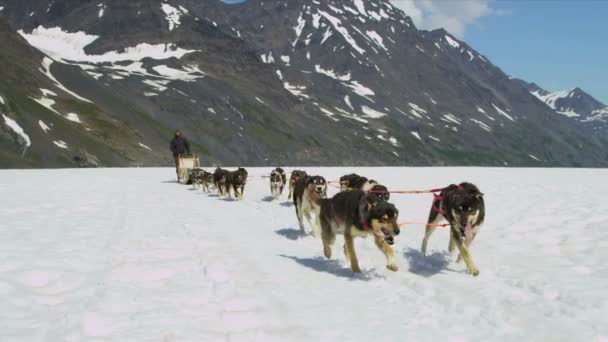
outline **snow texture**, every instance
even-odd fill
[[[0,250],[0,341],[72,340],[153,341],[606,341],[608,302],[602,299],[608,284],[608,229],[608,203],[601,198],[608,191],[607,170],[561,169],[436,168],[337,168],[307,169],[311,174],[321,174],[331,181],[352,172],[375,178],[390,189],[429,189],[468,179],[485,192],[487,218],[470,251],[481,272],[477,279],[466,274],[463,266],[447,253],[448,231],[438,227],[429,242],[428,256],[419,253],[424,226],[404,226],[393,247],[400,270],[396,274],[385,269],[385,260],[370,238],[354,240],[363,273],[352,275],[342,252],[343,238],[337,238],[332,259],[324,259],[320,240],[300,235],[293,207],[284,202],[267,202],[269,169],[251,169],[243,202],[222,200],[174,183],[175,169],[0,170],[0,189],[11,199],[0,206],[0,239],[6,242]],[[423,221],[428,217],[431,195],[391,195],[391,200],[400,210],[401,221]]]
[[[52,74],[50,69],[52,64],[54,61],[48,57],[44,57],[42,63],[43,69],[39,70],[46,75],[50,80],[54,82],[56,86],[65,92],[80,100],[85,102],[92,103],[92,101],[81,96],[72,91],[67,88],[56,79]]]

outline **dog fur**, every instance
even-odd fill
[[[226,196],[227,192],[226,182],[229,171],[218,167],[219,168],[216,168],[213,174],[213,182],[220,196]]]
[[[243,199],[244,194],[244,190],[247,180],[248,176],[248,172],[243,168],[239,167],[236,171],[226,173],[226,179],[225,183],[226,191],[227,195],[231,197],[231,193],[230,190],[232,189],[236,198],[239,199]]]
[[[202,169],[193,169],[192,175],[192,179],[193,189],[196,190],[202,188],[204,192],[209,192],[210,188],[213,183],[213,174]]]
[[[294,187],[293,202],[295,206],[296,213],[301,231],[302,234],[306,234],[303,219],[306,218],[308,222],[312,227],[312,233],[314,237],[320,237],[320,232],[319,219],[321,199],[326,198],[327,184],[325,179],[320,176],[307,176],[297,180]],[[314,215],[316,219],[314,223],[312,221],[312,215]]]
[[[374,184],[368,191],[374,194],[381,200],[387,202],[390,200],[390,194],[388,189],[386,186],[378,184]]]
[[[340,177],[340,187],[341,191],[356,190],[360,190],[367,191],[371,189],[377,182],[373,180],[369,180],[368,178],[360,176],[356,174],[350,174]]]
[[[387,261],[386,267],[392,271],[397,271],[398,267],[396,263],[393,249],[389,246],[394,243],[394,236],[398,235],[400,231],[397,221],[398,217],[398,211],[393,204],[380,200],[375,194],[368,194],[360,190],[354,190],[337,193],[333,198],[321,200],[321,206],[319,218],[321,227],[324,255],[329,259],[332,254],[332,246],[335,242],[336,234],[344,234],[344,253],[351,266],[352,272],[361,272],[359,266],[354,247],[354,237],[362,237],[373,236],[376,245],[386,257]]]
[[[293,191],[294,191],[296,182],[300,179],[307,176],[307,175],[306,171],[300,170],[293,170],[290,176],[289,184],[289,188],[288,199],[290,200],[292,199]]]
[[[448,249],[451,254],[455,251],[455,247],[458,248],[459,254],[457,261],[464,260],[468,271],[472,276],[477,276],[479,272],[472,260],[469,250],[470,246],[480,229],[485,217],[485,207],[483,195],[475,185],[466,182],[459,185],[453,184],[442,190],[440,194],[440,199],[435,199],[431,208],[428,221],[429,224],[435,224],[445,220],[450,224],[450,239]],[[436,227],[427,227],[421,249],[423,254],[426,254],[428,240]]]
[[[286,183],[286,176],[285,171],[281,168],[277,168],[271,172],[270,177],[270,188],[272,196],[276,201],[280,197],[283,192],[284,187]]]

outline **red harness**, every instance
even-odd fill
[[[437,194],[437,192],[441,192],[447,188],[443,188],[441,189],[434,189],[430,190],[434,197],[433,203],[432,206],[432,210],[444,216],[445,217],[446,215],[444,211],[438,207],[437,207],[435,203],[438,202],[440,203],[443,198],[440,194]],[[457,187],[458,190],[463,190],[462,184],[458,184]]]

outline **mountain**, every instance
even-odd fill
[[[525,87],[535,96],[545,103],[558,114],[564,115],[587,126],[598,129],[601,129],[603,134],[608,127],[608,107],[578,87],[568,91],[564,91],[550,92],[533,83],[529,83],[522,80],[517,80],[518,83]]]
[[[556,117],[554,111],[532,95],[526,87],[513,80],[473,48],[443,30],[425,31],[417,29],[409,17],[386,0],[278,1],[251,0],[231,6],[218,0],[120,1],[59,0],[50,3],[46,0],[0,1],[1,14],[13,28],[7,34],[20,41],[35,57],[22,78],[43,80],[28,87],[0,80],[0,94],[13,103],[25,98],[35,110],[13,105],[4,109],[8,118],[17,122],[32,139],[27,150],[19,134],[4,124],[2,138],[12,166],[69,166],[86,156],[96,166],[170,164],[166,143],[174,129],[181,128],[194,143],[205,164],[292,165],[495,165],[608,166],[606,141],[588,134],[588,129],[564,117]],[[72,129],[76,133],[45,131],[35,125],[42,112]],[[12,58],[11,63],[22,65],[26,60]],[[66,143],[67,149],[55,144],[56,140]]]

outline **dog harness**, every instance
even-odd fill
[[[433,194],[434,198],[432,206],[432,210],[444,216],[446,216],[445,212],[434,203],[439,202],[444,198],[440,195],[442,194],[437,194],[437,192],[441,192],[446,189],[448,187],[441,189],[435,189],[431,190],[432,194]],[[457,185],[457,190],[463,190],[463,186],[460,184]]]

